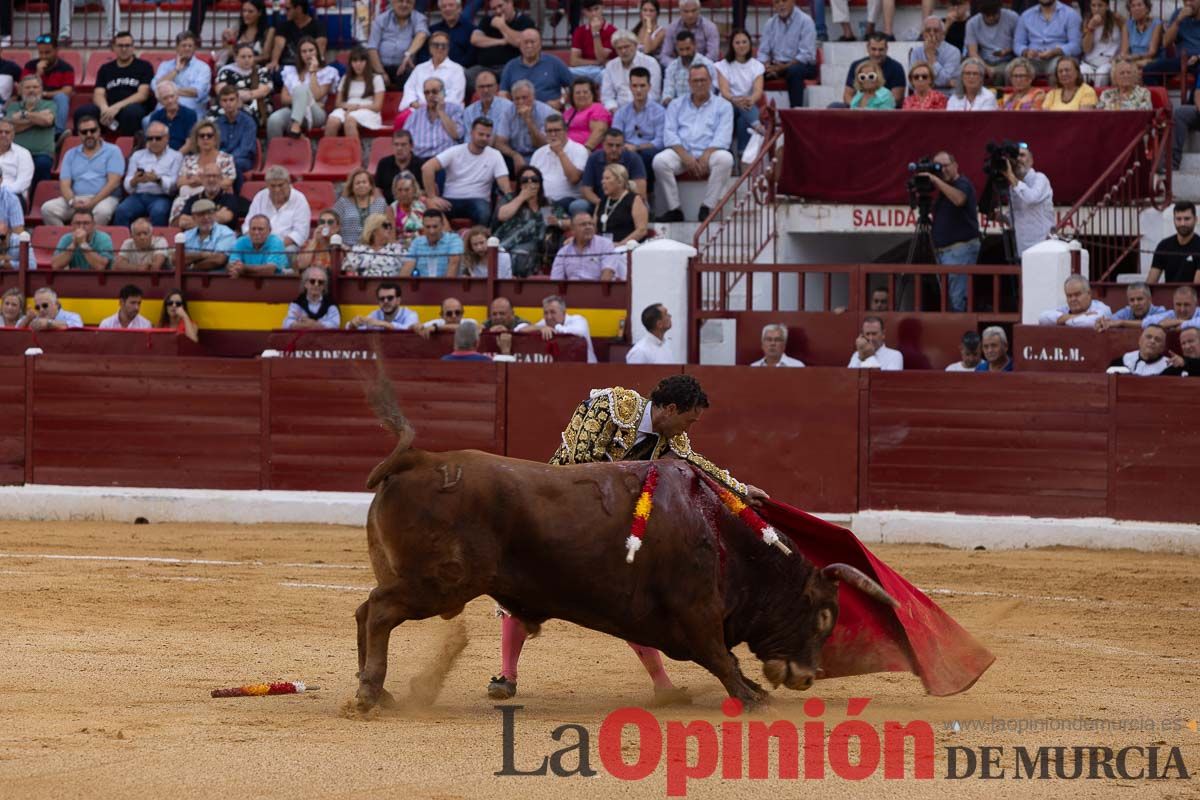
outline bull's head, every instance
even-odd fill
[[[833,631],[838,615],[838,581],[844,581],[873,599],[895,608],[898,604],[881,586],[858,569],[844,563],[835,563],[815,572],[804,592],[810,602],[803,618],[792,621],[795,628],[805,634],[802,641],[790,640],[787,657],[770,657],[763,659],[763,674],[773,688],[783,685],[790,689],[803,691],[811,687],[820,670],[820,651]]]

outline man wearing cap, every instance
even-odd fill
[[[197,225],[184,233],[185,262],[189,269],[199,271],[211,271],[224,269],[237,238],[231,229],[215,221],[216,206],[211,200],[201,199],[192,205],[192,217]]]

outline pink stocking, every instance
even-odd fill
[[[523,645],[527,637],[525,629],[521,622],[511,615],[505,614],[502,618],[502,666],[501,675],[515,683],[517,679],[517,665]]]
[[[627,642],[637,655],[642,664],[650,676],[656,689],[673,689],[674,685],[665,672],[661,655],[656,649],[641,646],[631,642]]]

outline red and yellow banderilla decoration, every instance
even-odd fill
[[[307,689],[306,685],[302,682],[282,681],[278,682],[250,684],[226,689],[215,689],[211,691],[211,698],[241,697],[294,694],[304,693]]]
[[[719,497],[728,509],[757,533],[765,544],[775,546],[787,555],[791,555],[791,550],[783,542],[777,530],[763,519],[739,497],[727,489],[718,485],[715,488]]]
[[[658,481],[658,472],[655,466],[651,465],[648,470],[636,505],[629,535],[626,541],[627,550],[626,563],[632,563],[636,553],[641,547],[646,526],[653,507],[653,497]]]

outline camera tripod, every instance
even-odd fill
[[[931,208],[926,198],[922,198],[917,206],[918,210],[918,217],[906,259],[906,264],[923,263],[936,263],[936,251],[932,236],[932,229]]]

